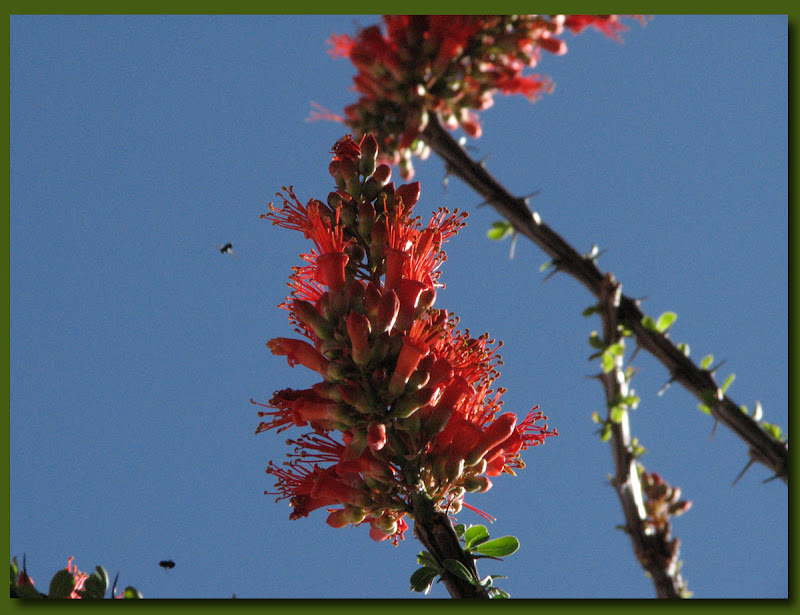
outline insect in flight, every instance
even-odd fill
[[[171,569],[175,567],[175,562],[171,560],[163,560],[159,562],[159,566],[166,569]]]

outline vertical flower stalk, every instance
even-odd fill
[[[305,390],[279,389],[259,413],[262,420],[255,432],[305,427],[312,431],[289,441],[295,448],[281,465],[270,462],[267,472],[277,479],[274,494],[291,502],[291,519],[303,518],[318,508],[326,508],[331,527],[369,524],[371,539],[398,544],[408,527],[407,518],[416,520],[424,507],[426,517],[459,513],[466,495],[490,490],[492,477],[524,467],[520,453],[554,435],[535,408],[519,421],[513,413],[501,412],[503,388],[493,388],[499,363],[498,345],[486,335],[475,338],[457,328],[458,319],[445,310],[434,308],[441,266],[447,260],[441,246],[464,226],[467,214],[438,209],[425,225],[412,212],[420,196],[419,182],[394,187],[389,166],[377,163],[379,153],[377,140],[369,134],[356,143],[349,135],[335,144],[329,171],[337,185],[324,202],[313,198],[303,205],[291,186],[278,193],[283,203],[262,216],[281,227],[302,232],[315,245],[290,276],[291,294],[280,307],[288,311],[290,322],[305,339],[275,338],[267,344],[274,354],[286,357],[290,366],[301,365],[323,378]]]

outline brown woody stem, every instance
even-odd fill
[[[477,582],[479,578],[474,559],[462,549],[454,528],[447,514],[435,509],[433,502],[425,496],[420,495],[414,498],[414,534],[442,568],[441,578],[451,596],[455,598],[488,599],[489,595],[485,589],[473,584],[449,571],[445,566],[445,560],[455,560],[463,564]]]

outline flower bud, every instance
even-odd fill
[[[374,205],[371,202],[363,200],[359,202],[358,211],[358,232],[361,237],[367,239],[370,237],[370,233],[375,222],[376,213]]]
[[[416,368],[419,362],[428,352],[428,348],[424,345],[416,343],[408,336],[403,336],[402,347],[393,373],[389,383],[388,390],[395,398],[403,392],[410,377]]]
[[[332,339],[334,328],[317,310],[313,304],[304,300],[294,300],[291,307],[292,313],[302,322],[311,328],[314,333],[321,339]]]
[[[491,480],[485,476],[469,476],[464,479],[463,483],[462,483],[467,492],[472,493],[482,493],[488,491],[492,486]]]
[[[367,134],[361,142],[361,151],[360,170],[362,175],[366,177],[372,175],[374,171],[379,147],[376,138],[371,134]]]
[[[375,320],[375,331],[378,333],[388,332],[394,327],[400,308],[400,302],[396,294],[393,290],[389,289],[383,292],[377,307],[377,312]]]
[[[369,341],[370,327],[370,323],[366,316],[360,313],[352,311],[346,320],[346,325],[351,344],[351,356],[356,365],[363,366],[369,362],[371,351]]]
[[[367,435],[367,444],[370,449],[377,451],[383,449],[386,444],[386,425],[381,423],[379,424],[374,424],[370,426]]]
[[[417,181],[412,183],[399,186],[396,190],[396,195],[402,198],[404,209],[406,212],[410,212],[419,199],[421,192],[420,183]]]

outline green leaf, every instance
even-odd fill
[[[603,423],[603,418],[602,420],[598,412],[594,411],[591,416],[592,421],[599,424]]]
[[[590,334],[589,343],[593,348],[602,350],[606,347],[604,343],[595,330]]]
[[[452,573],[458,577],[470,583],[477,583],[469,571],[460,561],[453,559],[446,559],[443,563],[445,567]]]
[[[648,316],[644,316],[642,319],[641,324],[647,329],[655,331],[657,330],[656,324],[652,317]]]
[[[673,323],[677,318],[677,314],[674,312],[668,311],[661,314],[656,325],[657,330],[662,333],[668,329]]]
[[[703,401],[706,405],[711,406],[715,404],[718,400],[716,391],[710,390],[706,390],[701,393],[701,397]]]
[[[680,343],[677,347],[684,355],[684,356],[688,357],[690,354],[690,347],[688,344],[684,343]]]
[[[622,402],[632,409],[637,409],[640,399],[638,396],[631,394],[623,398]]]
[[[540,273],[545,271],[552,266],[553,266],[553,262],[552,261],[548,261],[540,265],[539,269]]]
[[[721,387],[721,392],[724,394],[727,389],[728,389],[730,385],[735,379],[735,374],[731,373],[726,379]]]
[[[701,369],[706,370],[710,367],[709,366],[713,363],[713,358],[714,358],[712,354],[709,354],[702,359],[700,365]]]
[[[140,600],[144,597],[140,591],[134,587],[129,586],[125,588],[125,593],[122,593],[126,600]]]
[[[582,313],[583,316],[586,317],[590,316],[598,312],[598,306],[594,305],[593,306],[587,307]]]
[[[619,404],[610,408],[610,420],[614,423],[620,423],[625,415],[626,410],[625,405]]]
[[[495,221],[487,232],[488,238],[497,241],[504,239],[513,233],[513,227],[508,221]]]
[[[510,595],[506,592],[497,588],[493,588],[492,591],[491,599],[509,599]]]
[[[605,442],[609,440],[611,436],[611,427],[610,423],[605,423],[602,429],[600,436],[602,441]]]
[[[494,557],[502,557],[510,555],[517,551],[520,545],[518,539],[512,535],[491,540],[480,545],[473,550],[483,555]]]
[[[108,585],[108,576],[104,569],[98,566],[102,573],[95,572],[86,579],[83,590],[79,592],[83,599],[102,599],[105,595]]]
[[[465,543],[468,550],[479,544],[483,543],[489,540],[490,535],[486,527],[482,525],[475,525],[468,528],[465,533]]]
[[[615,361],[614,356],[606,352],[602,353],[602,365],[604,373],[609,373],[614,369],[615,365]]]
[[[54,599],[61,599],[68,598],[73,590],[75,585],[75,581],[73,575],[65,569],[61,569],[55,574],[50,583],[49,590],[49,598]]]
[[[421,567],[412,574],[410,579],[411,591],[413,591],[428,594],[434,581],[439,574],[436,570],[426,567]]]
[[[624,354],[624,345],[618,342],[617,343],[611,344],[607,347],[605,351],[615,356],[620,356]]]
[[[710,415],[711,414],[711,410],[707,405],[703,404],[698,404],[698,409],[705,413]]]
[[[438,563],[432,555],[426,551],[422,551],[417,557],[417,562],[421,565],[425,567],[431,568],[439,571],[440,567]]]
[[[463,537],[465,532],[466,526],[465,524],[458,524],[454,526],[454,528],[455,532],[458,538],[459,538]]]
[[[771,435],[777,440],[781,441],[781,428],[777,425],[765,422],[760,423],[762,427],[767,433]]]

